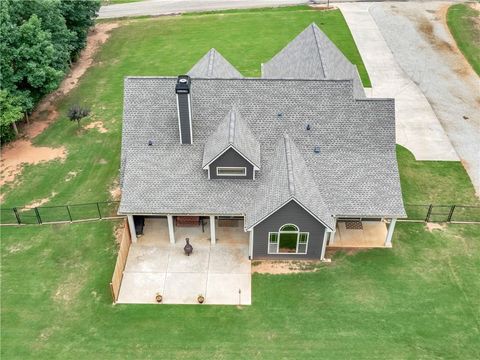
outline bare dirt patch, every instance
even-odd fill
[[[117,180],[110,189],[109,191],[111,196],[111,199],[114,201],[119,201],[121,197],[121,190]]]
[[[427,227],[425,228],[430,232],[434,232],[432,231],[437,230],[444,231],[446,228],[446,224],[444,224],[428,222],[425,226]]]
[[[294,273],[313,272],[317,270],[317,265],[321,263],[318,261],[277,261],[264,260],[260,261],[255,261],[252,265],[252,273],[273,274],[289,274]]]
[[[315,10],[322,11],[328,11],[335,10],[338,8],[334,6],[329,6],[321,4],[309,4],[309,7]]]
[[[459,75],[463,77],[471,76],[473,69],[458,47],[453,37],[450,32],[447,22],[447,13],[449,8],[452,4],[448,4],[440,7],[436,13],[436,18],[441,21],[442,24],[450,38],[449,45],[449,50],[459,55],[462,60],[461,62],[456,61],[454,71]]]
[[[70,171],[65,178],[65,182],[69,182],[70,181],[77,176],[78,172],[74,171]]]
[[[95,121],[83,127],[88,130],[89,129],[97,129],[100,133],[104,133],[108,132],[108,129],[105,128],[104,125],[102,121]]]
[[[56,91],[46,96],[37,106],[30,118],[29,123],[24,125],[20,129],[23,139],[16,140],[2,149],[2,158],[0,168],[0,186],[12,181],[22,170],[24,164],[34,164],[59,158],[64,159],[66,156],[66,151],[64,147],[54,149],[46,147],[34,147],[29,141],[41,133],[53,122],[57,119],[59,114],[56,108],[56,101],[70,91],[77,85],[80,78],[91,65],[93,61],[93,56],[101,45],[109,38],[109,32],[120,25],[117,23],[103,23],[95,26],[91,31],[87,40],[87,44],[69,73]],[[96,125],[97,129],[101,132],[105,129],[102,123],[100,128]]]
[[[10,245],[7,249],[7,250],[10,254],[14,254],[16,253],[25,251],[31,248],[32,246],[32,244],[31,243],[27,243],[23,241],[18,243]]]
[[[83,275],[84,271],[80,273],[71,273],[65,281],[60,284],[54,294],[53,298],[55,302],[60,303],[64,305],[68,305],[72,303],[75,299],[83,287],[87,279]]]
[[[29,140],[20,139],[6,146],[2,150],[2,158],[0,162],[0,186],[5,184],[5,183],[13,181],[17,175],[21,172],[24,164],[37,164],[43,162],[59,159],[62,160],[66,158],[67,154],[65,147],[54,148],[44,147],[35,147]]]
[[[439,38],[435,35],[433,25],[427,18],[423,18],[419,20],[418,29],[424,34],[431,44],[433,44],[438,50],[454,52],[455,50],[454,46],[448,42],[443,40]]]
[[[29,204],[25,205],[23,209],[21,210],[26,210],[36,208],[34,207],[39,207],[47,203],[58,193],[52,191],[51,196],[38,200],[35,201]]]

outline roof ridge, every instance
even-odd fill
[[[213,71],[213,67],[215,59],[215,53],[216,51],[213,47],[209,52],[209,60],[208,65],[207,76],[212,76]]]
[[[315,29],[319,27],[314,23],[312,23],[311,26],[318,54],[322,71],[325,78],[327,78],[327,75],[324,66],[325,63],[321,53],[322,53],[320,47],[319,42],[319,38],[318,40],[317,35]]]
[[[229,127],[229,135],[228,140],[229,144],[234,144],[235,135],[236,119],[237,121],[236,116],[235,110],[233,107],[230,112]]]
[[[293,173],[293,164],[291,156],[290,141],[288,134],[284,134],[284,139],[285,151],[287,170],[288,187],[289,189],[290,195],[295,196],[295,185]]]

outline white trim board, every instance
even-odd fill
[[[228,146],[222,151],[213,159],[203,166],[203,170],[206,170],[210,165],[227,151],[230,149],[232,149],[234,150],[242,157],[254,167],[254,170],[259,170],[259,167],[256,165],[250,160],[232,144],[228,144]]]

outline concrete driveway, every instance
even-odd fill
[[[397,62],[405,73],[414,81],[425,95],[446,132],[470,177],[477,193],[480,197],[480,79],[458,49],[445,21],[446,12],[451,2],[410,2],[405,4],[387,3],[374,5],[370,10],[386,41],[389,45]]]
[[[205,298],[205,304],[240,305],[251,305],[251,264],[248,258],[248,241],[226,241],[211,245],[209,239],[205,238],[190,238],[195,251],[189,256],[185,256],[183,248],[185,243],[170,244],[166,238],[159,241],[142,241],[141,237],[138,242],[131,245],[117,303],[153,304],[157,293],[163,295],[163,304],[198,304],[197,298],[201,293]]]
[[[409,149],[414,155],[417,160],[459,160],[457,154],[436,115],[423,93],[404,71],[400,68],[370,12],[372,3],[339,3],[334,4],[340,8],[349,26],[368,72],[372,83],[372,90],[369,96],[383,98],[395,98],[396,113],[397,143]]]

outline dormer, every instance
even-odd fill
[[[203,159],[203,169],[208,171],[209,179],[255,179],[255,172],[260,170],[260,144],[253,134],[248,126],[241,117],[237,109],[234,106],[220,123],[218,127],[215,131],[208,139],[205,145]]]

